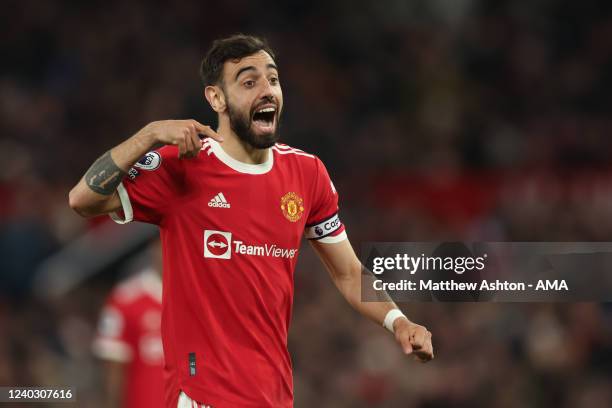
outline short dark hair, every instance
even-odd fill
[[[205,86],[218,84],[222,78],[223,66],[226,61],[240,59],[254,54],[262,50],[268,53],[275,61],[275,54],[264,39],[253,36],[241,34],[235,34],[225,38],[215,40],[202,61],[200,67],[200,75],[203,85]]]

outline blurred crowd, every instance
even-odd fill
[[[601,0],[569,1],[537,0],[526,2],[473,0],[347,1],[270,3],[257,1],[199,2],[193,0],[108,2],[8,0],[1,15],[0,123],[0,385],[65,384],[78,387],[79,407],[99,407],[99,365],[89,350],[100,305],[120,271],[105,271],[56,300],[38,299],[30,289],[40,262],[100,223],[76,217],[67,206],[67,192],[96,157],[152,120],[191,117],[214,125],[214,116],[203,100],[198,74],[199,61],[213,39],[238,31],[265,36],[276,50],[286,104],[281,129],[283,141],[322,157],[340,193],[340,210],[355,248],[365,241],[487,240],[492,241],[610,241],[612,231],[612,172],[607,160],[612,152],[612,120],[609,114],[612,85],[612,3]],[[344,302],[312,252],[304,247],[296,276],[296,296],[290,343],[295,370],[296,407],[612,407],[612,306],[602,303],[556,304],[404,304],[405,313],[433,331],[436,361],[422,366],[403,357],[388,333],[357,315]]]

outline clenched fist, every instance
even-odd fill
[[[202,144],[200,136],[205,137],[210,137],[220,142],[224,139],[208,126],[204,125],[192,119],[186,120],[167,120],[151,122],[143,128],[140,132],[148,136],[152,145],[177,145],[180,158],[192,158],[197,156],[201,150]]]
[[[432,360],[434,357],[432,341],[432,333],[428,331],[425,327],[414,323],[410,321],[406,318],[402,317],[395,320],[393,324],[395,336],[396,340],[401,346],[405,354],[411,354],[415,356],[415,359],[421,362],[426,362]]]

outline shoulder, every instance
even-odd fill
[[[317,171],[317,168],[322,164],[319,158],[315,155],[282,143],[275,143],[275,145],[271,148],[274,154],[275,161],[284,164],[293,164],[299,166],[299,167],[308,171]]]
[[[156,170],[163,164],[172,163],[178,156],[178,151],[176,146],[164,146],[160,148],[148,152],[134,164],[135,168],[149,171]]]
[[[300,158],[306,158],[312,160],[318,158],[314,155],[306,152],[300,149],[281,143],[275,143],[272,149],[277,155],[300,159],[301,160],[306,160]]]
[[[275,155],[275,161],[281,163],[281,166],[297,169],[314,183],[321,180],[330,180],[329,173],[325,165],[320,158],[316,155],[308,153],[300,149],[295,148],[285,144],[277,143],[272,148]]]
[[[141,174],[149,173],[153,174],[155,173],[174,172],[178,170],[180,165],[180,161],[178,158],[178,148],[175,146],[163,146],[161,148],[149,151],[144,155],[135,163],[131,167],[128,172],[129,179],[133,181]],[[157,171],[164,168],[164,172],[159,172]]]

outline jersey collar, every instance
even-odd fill
[[[260,164],[250,164],[239,161],[233,158],[224,151],[222,147],[218,142],[211,138],[210,143],[212,150],[217,158],[226,165],[236,171],[242,173],[257,175],[268,173],[272,168],[274,159],[273,151],[268,147],[268,156],[266,161]]]

